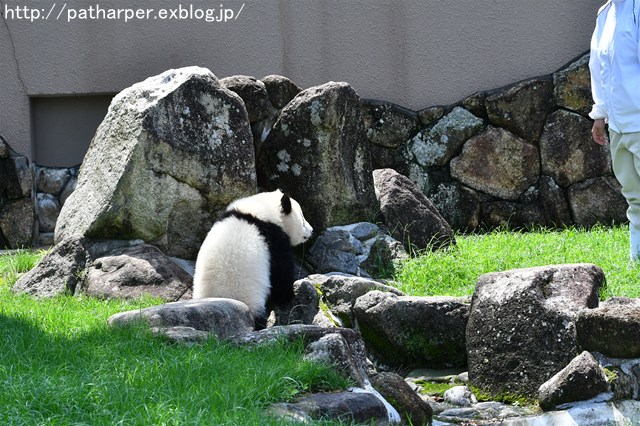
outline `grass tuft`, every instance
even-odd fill
[[[303,342],[279,342],[249,349],[228,344],[212,339],[201,345],[190,346],[170,344],[154,336],[144,327],[108,328],[107,318],[115,313],[159,304],[157,300],[146,298],[136,301],[103,301],[85,297],[60,296],[50,299],[37,300],[26,295],[15,295],[10,289],[18,275],[30,269],[43,253],[18,252],[0,257],[0,355],[0,424],[77,425],[192,425],[205,424],[228,425],[281,425],[282,421],[265,418],[264,409],[274,402],[288,401],[304,393],[342,389],[351,384],[331,367],[303,360]]]
[[[561,231],[539,230],[532,232],[518,232],[499,230],[486,234],[458,235],[456,246],[434,252],[425,252],[398,265],[394,277],[399,289],[410,295],[434,295],[469,296],[473,294],[478,277],[485,273],[502,271],[519,268],[556,264],[579,263],[593,263],[602,268],[606,276],[607,286],[603,290],[601,295],[604,299],[613,296],[640,297],[640,263],[636,265],[629,262],[629,247],[628,226],[611,227],[596,227],[590,230],[568,228]]]

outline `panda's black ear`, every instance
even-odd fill
[[[292,209],[291,200],[288,194],[283,194],[282,198],[281,199],[281,210],[283,214],[287,215],[291,213]]]

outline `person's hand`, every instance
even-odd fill
[[[592,129],[592,137],[595,143],[600,144],[598,145],[603,145],[607,144],[606,132],[605,119],[595,119]]]

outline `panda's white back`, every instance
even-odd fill
[[[267,298],[270,290],[270,261],[267,243],[255,225],[235,217],[230,216],[214,224],[204,241],[197,258],[194,277],[193,298],[217,297],[234,299],[244,302],[256,318],[265,314],[264,302]]]

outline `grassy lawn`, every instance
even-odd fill
[[[271,346],[249,349],[235,347],[212,340],[197,346],[172,345],[151,336],[144,329],[109,330],[105,320],[114,313],[153,305],[159,301],[149,299],[135,302],[103,301],[87,298],[65,297],[39,301],[26,296],[15,296],[10,289],[18,274],[31,268],[43,253],[27,251],[0,257],[0,425],[274,425],[283,423],[265,419],[263,411],[270,403],[289,400],[307,392],[344,388],[349,384],[329,368],[302,360],[302,344],[277,343]],[[472,295],[478,276],[484,273],[524,267],[566,263],[594,263],[604,270],[608,282],[602,297],[619,296],[640,297],[640,266],[629,265],[628,256],[628,227],[596,228],[589,231],[570,229],[561,232],[541,231],[532,233],[494,232],[487,235],[457,236],[457,247],[434,253],[428,253],[399,265],[394,276],[400,289],[410,295]]]
[[[478,278],[481,274],[526,267],[571,263],[593,263],[602,268],[605,274],[607,284],[601,293],[602,299],[614,296],[640,297],[640,264],[632,265],[629,261],[629,247],[628,226],[611,228],[597,227],[589,231],[570,228],[563,231],[513,232],[495,231],[487,235],[457,236],[457,246],[450,249],[432,253],[425,253],[398,266],[394,275],[400,289],[409,295],[452,295],[457,296],[472,295]]]
[[[250,349],[236,347],[211,340],[203,345],[191,346],[173,345],[151,336],[143,329],[110,330],[105,321],[114,313],[148,306],[159,302],[151,299],[135,302],[103,301],[87,298],[61,297],[51,300],[37,301],[27,296],[16,296],[9,289],[19,272],[29,269],[40,255],[27,252],[18,255],[0,257],[0,365],[0,425],[274,425],[283,423],[266,419],[262,410],[273,402],[285,401],[307,392],[348,387],[348,383],[328,367],[304,361],[302,344],[279,343],[269,346]]]

